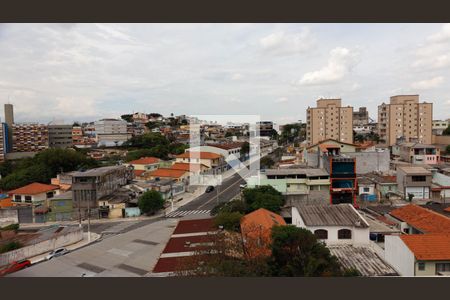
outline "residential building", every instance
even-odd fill
[[[122,187],[114,191],[114,193],[109,193],[103,196],[98,199],[98,212],[100,218],[108,218],[113,219],[118,218],[122,218],[126,217],[126,212],[127,208],[131,208],[133,210],[138,209],[137,207],[138,199],[136,194],[130,193],[130,189]],[[140,214],[140,210],[137,214],[139,216]]]
[[[369,115],[366,107],[360,107],[358,111],[354,111],[353,114],[353,127],[356,126],[360,126],[367,125],[369,122]]]
[[[428,170],[422,167],[418,166],[402,166],[397,168],[397,179],[398,191],[403,194],[406,199],[408,198],[408,194],[414,195],[414,199],[420,200],[425,199],[431,199],[431,195],[432,173]]]
[[[377,197],[375,187],[375,183],[369,179],[364,177],[360,177],[356,179],[358,180],[357,181],[359,198],[364,201],[376,201]]]
[[[450,233],[450,218],[447,217],[432,210],[413,204],[409,204],[392,210],[389,212],[389,216],[398,223],[398,226],[403,233],[410,234],[433,234]]]
[[[72,187],[74,208],[92,208],[97,207],[98,203],[97,201],[104,196],[112,194],[121,187],[131,182],[133,174],[131,169],[125,166],[110,166],[104,167],[96,168],[85,171],[81,171],[73,173],[72,178]]]
[[[287,169],[268,169],[256,176],[249,177],[246,179],[247,187],[252,188],[259,186],[270,185],[286,197],[287,202],[296,202],[300,201],[304,203],[329,203],[330,183],[329,174],[323,169],[293,168],[289,168]]]
[[[375,184],[375,192],[376,198],[380,200],[387,199],[399,198],[401,196],[398,192],[397,177],[395,176],[383,175],[375,173],[369,173],[364,175],[364,178],[367,178]]]
[[[59,187],[54,185],[43,184],[41,183],[35,182],[19,188],[14,190],[9,191],[8,193],[12,199],[13,204],[18,206],[22,205],[26,205],[30,206],[31,205],[35,206],[39,204],[47,204],[46,200],[54,197],[54,196],[59,194]]]
[[[401,160],[409,163],[416,164],[423,164],[434,165],[440,162],[440,149],[433,145],[428,145],[408,142],[404,142],[392,146],[392,152],[393,156],[398,155]]]
[[[58,195],[57,195],[52,198],[48,199],[48,211],[46,216],[46,220],[50,222],[68,221],[72,221],[74,218],[74,212],[72,195],[72,191],[67,191]]]
[[[449,119],[448,119],[444,121],[440,120],[433,120],[432,123],[432,134],[435,135],[442,135],[444,130],[449,126]]]
[[[189,172],[184,170],[175,169],[167,168],[160,168],[153,171],[148,172],[143,175],[147,181],[149,178],[150,180],[157,179],[155,180],[162,179],[169,179],[173,180],[177,182],[186,181],[189,177]]]
[[[148,115],[144,113],[137,112],[132,115],[133,122],[134,122],[145,125],[149,120]]]
[[[97,136],[98,146],[104,146],[108,147],[115,146],[120,146],[125,142],[131,137],[127,131],[127,122],[123,120],[113,119],[102,119],[94,123],[96,136]]]
[[[270,256],[271,252],[270,248],[271,244],[271,231],[274,226],[280,226],[287,225],[283,218],[279,215],[263,208],[261,208],[241,217],[240,226],[243,242],[245,254],[250,257]]]
[[[360,125],[355,125],[354,124],[353,129],[356,135],[357,134],[366,135],[372,132],[376,132],[377,130],[377,123],[370,123],[366,124]]]
[[[4,139],[8,141],[6,151],[4,152],[12,152],[13,131],[14,118],[13,105],[8,103],[4,105],[4,109],[6,128],[5,133],[4,133],[6,138]]]
[[[12,125],[13,130],[12,147],[12,152],[38,152],[47,149],[49,146],[49,141],[48,126],[43,124],[31,123],[16,123]]]
[[[432,128],[433,104],[425,102],[419,104],[419,95],[399,95],[397,96],[391,96],[389,104],[382,103],[378,108],[378,131],[381,141],[385,143],[389,146],[396,144],[398,138],[402,138],[407,142],[417,142],[425,144],[432,144]]]
[[[5,156],[7,152],[8,148],[8,131],[7,124],[5,123],[0,123],[0,162],[2,162],[5,160]]]
[[[307,229],[314,233],[318,239],[324,241],[327,245],[338,244],[365,245],[369,244],[369,224],[358,212],[351,204],[340,204],[338,205],[294,205],[292,208],[292,224],[298,227]]]
[[[341,99],[319,99],[317,102],[317,107],[315,108],[308,107],[307,112],[306,141],[310,146],[326,139],[334,139],[341,142],[352,143],[353,141],[353,108],[349,106],[347,107],[342,107],[341,103]]]
[[[68,173],[63,173],[57,174],[56,178],[52,178],[51,180],[51,184],[57,186],[58,186],[62,193],[63,192],[70,190],[72,185],[72,177],[75,172],[66,172]]]
[[[160,164],[160,159],[155,157],[144,157],[125,163],[124,164],[124,165],[133,167],[133,171],[136,177],[141,176],[144,172],[151,171],[152,171],[158,168]]]
[[[176,156],[176,162],[185,163],[199,163],[205,165],[209,168],[220,172],[225,169],[225,164],[223,155],[211,152],[207,152],[203,151],[202,152],[196,151],[191,151],[190,152],[188,148],[185,153]]]
[[[261,122],[257,122],[256,130],[259,134],[259,136],[264,137],[271,137],[273,133],[274,127],[274,123],[271,121],[259,121]]]
[[[179,195],[181,195],[185,192],[186,188],[186,184],[181,181],[177,181],[170,178],[160,178],[157,180],[155,179],[137,182],[133,186],[139,190],[138,195],[150,190],[155,190],[159,192],[162,196],[164,200],[168,200],[177,199]]]
[[[385,258],[398,272],[402,276],[450,276],[450,233],[442,233],[440,234],[419,234],[395,236],[386,236],[385,243]]]
[[[73,127],[72,125],[66,125],[60,124],[62,125],[54,124],[49,124],[48,127],[48,131],[49,147],[52,148],[71,148],[73,145],[72,133]]]

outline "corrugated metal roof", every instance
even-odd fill
[[[295,205],[301,216],[305,224],[309,226],[352,226],[361,228],[365,228],[369,227],[367,221],[359,215],[353,207],[349,204],[338,204],[336,205]]]

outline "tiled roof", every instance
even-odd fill
[[[128,164],[133,164],[131,165],[138,164],[145,165],[158,163],[161,160],[155,157],[142,157],[142,158],[128,162]]]
[[[185,265],[182,261],[186,258],[184,257],[166,257],[162,258],[159,258],[158,262],[156,264],[153,269],[153,273],[162,273],[180,271]]]
[[[137,177],[143,176],[141,175],[146,171],[144,170],[133,170],[134,175]]]
[[[175,156],[178,158],[189,158],[191,157],[191,153],[193,153],[192,156],[194,158],[200,157],[200,159],[216,159],[221,157],[221,155],[215,153],[209,152],[189,152],[189,151],[182,154]]]
[[[187,172],[183,170],[177,170],[166,168],[160,168],[158,169],[153,171],[149,173],[148,172],[149,176],[156,177],[165,177],[178,178],[182,176]]]
[[[6,207],[10,207],[13,206],[12,199],[9,197],[1,199],[0,200],[0,208]]]
[[[390,212],[390,215],[398,219],[407,223],[413,227],[425,233],[450,233],[450,219],[442,215],[430,210],[413,204],[410,204],[405,206],[398,208]]]
[[[214,240],[212,235],[198,235],[200,236],[195,236],[175,237],[171,238],[166,245],[162,253],[171,253],[188,252],[200,250],[208,248],[208,243],[210,243]]]
[[[354,207],[350,204],[324,205],[308,205],[296,204],[295,206],[304,222],[308,226],[352,226],[360,228],[366,228],[370,226],[365,219],[357,213]]]
[[[189,233],[210,232],[216,230],[214,226],[214,222],[212,218],[211,218],[206,219],[184,220],[179,221],[179,222],[173,233],[174,234],[185,234]]]
[[[407,246],[414,254],[415,258],[418,260],[450,260],[450,233],[445,234],[425,234],[403,235],[400,237]]]
[[[272,226],[283,225],[287,225],[283,218],[279,215],[268,210],[263,208],[254,211],[244,216],[241,220],[241,232],[245,232],[252,229],[255,225],[264,230],[271,230]]]
[[[174,163],[171,167],[171,169],[177,170],[192,171],[200,171],[202,165],[206,167],[206,166],[202,164],[188,163]]]
[[[36,182],[8,192],[10,194],[11,194],[34,195],[51,191],[59,189],[59,186],[53,185],[44,184]]]
[[[444,209],[445,211],[450,212],[450,207],[446,207],[448,208]]]

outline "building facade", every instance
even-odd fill
[[[48,126],[43,124],[31,123],[17,123],[12,125],[13,132],[12,147],[12,152],[38,152],[47,149],[49,146],[49,141]]]
[[[123,120],[113,119],[102,119],[94,123],[96,135],[97,136],[98,146],[104,146],[108,147],[115,146],[119,146],[126,142],[130,136],[127,130],[127,122]]]
[[[317,107],[313,108],[308,107],[307,112],[307,116],[306,139],[309,145],[315,144],[326,139],[334,139],[342,142],[353,143],[353,108],[349,106],[347,107],[342,107],[341,99],[319,99],[317,102]]]
[[[69,148],[73,146],[72,133],[73,126],[71,125],[63,125],[52,124],[48,125],[49,147],[52,148]]]
[[[389,105],[384,103],[378,106],[378,132],[381,141],[383,141],[389,146],[393,145],[398,141],[396,140],[402,138],[407,142],[417,142],[425,144],[432,144],[432,127],[433,107],[432,103],[419,103],[419,95],[399,95],[397,96],[391,96]]]
[[[369,117],[368,112],[366,107],[360,107],[358,111],[353,112],[353,126],[360,126],[367,125],[369,122]]]
[[[414,195],[413,199],[431,199],[432,173],[424,168],[423,167],[415,166],[409,167],[408,165],[403,167],[397,167],[397,178],[398,190],[407,198],[409,193],[410,194]]]

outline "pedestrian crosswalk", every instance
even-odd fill
[[[166,215],[167,218],[176,218],[194,214],[210,214],[211,210],[175,210],[177,211],[173,211],[167,214]]]

